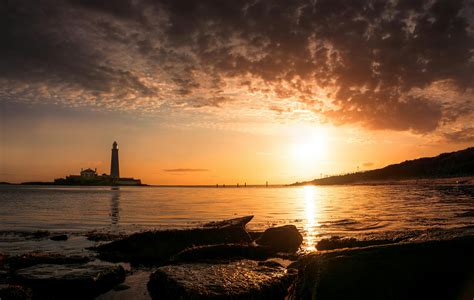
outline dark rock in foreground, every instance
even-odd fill
[[[346,248],[365,247],[369,246],[393,244],[404,242],[417,242],[432,241],[449,240],[470,235],[474,235],[474,227],[466,226],[446,229],[436,228],[432,228],[421,230],[387,231],[382,233],[362,235],[357,238],[351,237],[345,237],[333,236],[329,238],[322,238],[316,245],[317,250],[330,250]]]
[[[117,286],[105,293],[97,297],[96,300],[150,300],[151,298],[147,289],[147,284],[149,280],[150,276],[150,272],[147,270],[134,270],[132,274],[127,274],[127,276],[124,283]]]
[[[32,233],[31,232],[31,237],[35,239],[40,239],[45,238],[50,236],[50,232],[48,231],[43,231],[40,230],[36,231]],[[25,233],[28,234],[30,233]]]
[[[214,221],[201,225],[205,228],[210,228],[208,227],[215,228],[220,228],[230,226],[239,226],[243,227],[252,220],[254,216],[252,214],[251,216],[247,216],[236,218],[220,221]]]
[[[358,240],[355,238],[342,238],[335,236],[334,237],[322,239],[316,244],[316,248],[321,251],[322,250],[329,250],[345,248],[364,247],[378,245],[391,244],[396,243],[401,241],[397,239],[363,240]]]
[[[241,260],[229,263],[213,264],[200,263],[161,267],[154,273],[150,276],[150,280],[148,284],[148,289],[152,298],[157,299],[284,299],[288,289],[295,275],[292,273],[287,273],[286,269],[276,264],[259,264],[258,262],[249,260]]]
[[[249,233],[248,231],[249,235],[253,241],[258,240],[256,239],[260,238],[263,233],[264,232],[256,231],[249,231]]]
[[[5,300],[21,300],[30,299],[32,298],[31,291],[19,286],[7,286],[9,287],[1,288],[0,291],[0,299]]]
[[[86,263],[90,261],[89,257],[78,256],[66,256],[59,254],[53,253],[35,252],[30,253],[16,256],[10,256],[5,259],[5,264],[8,268],[13,270],[28,267],[39,264],[73,264]]]
[[[4,270],[0,269],[0,287],[3,283],[4,284],[8,283],[8,279],[9,273],[7,270]]]
[[[50,240],[57,241],[64,241],[68,240],[68,235],[64,234],[60,235],[57,235],[50,237]]]
[[[125,270],[120,266],[100,264],[74,265],[63,265],[41,264],[18,270],[14,274],[14,282],[32,289],[34,298],[63,299],[89,299],[109,290],[125,280]]]
[[[264,232],[256,242],[259,245],[266,246],[271,248],[276,251],[287,252],[293,252],[297,250],[301,244],[303,240],[302,236],[294,225],[287,225],[283,226],[270,228],[264,231]]]
[[[221,244],[219,245],[210,245],[193,247],[184,250],[171,258],[172,262],[193,262],[211,260],[234,259],[242,259],[265,260],[275,254],[273,250],[267,247],[249,244]]]
[[[241,222],[229,224],[220,224],[203,228],[199,228],[182,230],[148,231],[134,234],[121,240],[116,241],[93,248],[98,252],[101,259],[112,261],[124,261],[145,264],[161,264],[167,261],[173,255],[178,253],[183,250],[194,246],[233,243],[247,243],[252,242],[244,227],[247,222],[248,217]]]
[[[120,239],[125,237],[125,235],[121,234],[108,233],[106,232],[91,231],[86,234],[87,240],[98,242],[101,241],[112,241]]]
[[[334,251],[310,255],[300,260],[300,271],[291,299],[428,299],[472,299],[474,292],[474,236],[446,240],[406,244],[401,244]]]
[[[1,253],[0,254],[0,270],[4,269],[5,268],[6,260],[7,260],[9,256],[7,254]]]

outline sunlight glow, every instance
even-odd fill
[[[302,134],[300,134],[295,142],[292,147],[291,152],[293,158],[297,161],[308,163],[319,161],[323,160],[327,154],[328,146],[328,141],[327,134],[322,130],[313,131]]]

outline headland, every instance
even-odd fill
[[[474,174],[474,146],[466,149],[449,153],[443,153],[435,157],[427,157],[410,160],[396,164],[389,165],[383,168],[378,169],[338,175],[332,176],[327,176],[309,181],[292,183],[293,186],[306,185],[332,185],[355,184],[402,184],[408,181],[419,183],[433,183],[447,181],[458,184],[473,182]]]

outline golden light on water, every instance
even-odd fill
[[[306,234],[306,239],[303,245],[303,249],[307,251],[316,251],[316,236],[318,233],[316,227],[320,225],[317,221],[317,214],[316,201],[319,200],[315,198],[317,194],[316,189],[318,189],[314,186],[304,186],[302,190],[303,190],[303,195],[305,203],[305,207],[306,223],[304,227]]]

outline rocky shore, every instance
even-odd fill
[[[0,299],[207,299],[471,299],[474,294],[474,236],[458,234],[449,236],[436,233],[434,240],[413,241],[408,235],[391,238],[361,240],[337,237],[322,240],[317,244],[318,252],[304,253],[300,248],[303,238],[294,225],[288,225],[269,228],[263,232],[247,232],[246,225],[253,217],[249,216],[229,220],[212,222],[193,229],[152,231],[141,232],[130,235],[109,235],[93,232],[86,236],[97,244],[89,249],[93,255],[63,255],[55,253],[32,253],[21,255],[0,255]],[[61,244],[65,240],[61,239],[51,239]]]
[[[472,299],[474,295],[474,236],[468,236],[445,240],[437,240],[420,242],[395,244],[329,251],[307,255],[300,259],[300,273],[294,284],[294,290],[290,295],[290,299],[434,299]]]

